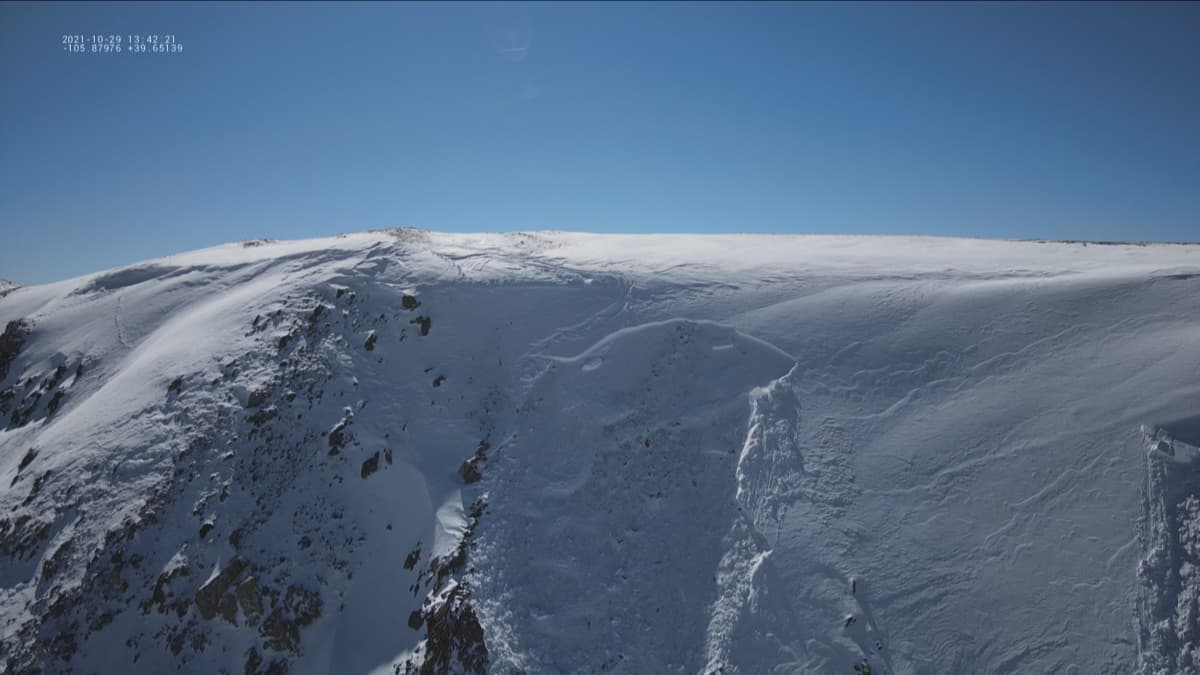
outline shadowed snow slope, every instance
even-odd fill
[[[1200,247],[821,236],[631,236],[560,233],[458,235],[402,230],[296,242],[245,241],[47,285],[6,289],[0,303],[0,656],[5,672],[405,673],[412,672],[837,673],[867,659],[875,673],[1200,673],[1200,273]]]

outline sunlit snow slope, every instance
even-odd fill
[[[402,229],[299,242],[246,241],[48,285],[17,288],[0,297],[0,657],[5,672],[402,673],[407,672],[848,673],[865,659],[875,673],[1200,673],[1200,419],[1200,247],[866,237],[775,236],[455,235]]]

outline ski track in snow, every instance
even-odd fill
[[[588,235],[557,232],[459,236],[404,229],[301,242],[250,242],[200,251],[44,286],[15,288],[0,298],[0,323],[20,346],[0,387],[0,503],[0,657],[9,672],[92,669],[100,672],[237,671],[287,663],[293,673],[404,671],[405,664],[471,672],[479,662],[470,622],[477,616],[491,672],[843,673],[865,658],[875,673],[1199,673],[1200,607],[1200,402],[1195,246],[1116,246],[914,238]]]

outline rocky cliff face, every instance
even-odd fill
[[[453,470],[465,460],[483,470],[481,453],[503,400],[497,388],[454,387],[449,374],[471,382],[472,359],[438,347],[437,292],[387,286],[372,275],[347,276],[334,269],[303,269],[311,278],[235,298],[190,293],[171,279],[192,276],[181,267],[152,267],[98,276],[67,294],[81,311],[109,315],[104,337],[26,316],[9,320],[0,340],[4,449],[25,448],[7,483],[8,516],[0,523],[7,593],[3,657],[8,672],[65,672],[86,668],[160,673],[175,669],[256,673],[308,672],[373,667],[392,659],[398,672],[485,671],[488,655],[461,576],[468,532],[460,526],[482,515],[455,501],[466,484]],[[139,307],[130,290],[151,287],[156,293],[187,294],[164,320]],[[140,358],[154,361],[133,380],[121,371]],[[217,349],[175,359],[205,341]],[[268,274],[277,261],[267,260],[249,279]],[[443,469],[434,482],[422,477],[431,465]],[[62,348],[63,338],[79,337],[79,349]],[[447,327],[473,320],[466,311]],[[380,634],[389,642],[365,645]]]

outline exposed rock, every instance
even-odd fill
[[[467,550],[487,502],[481,497],[472,504],[466,529],[452,554],[444,557],[435,557],[430,561],[429,571],[434,577],[432,590],[422,609],[422,617],[426,626],[426,648],[417,672],[423,675],[451,672],[462,672],[482,675],[487,672],[489,660],[488,651],[483,638],[483,629],[474,610],[469,603],[469,592],[466,587],[448,579],[461,569],[466,562]],[[481,456],[489,447],[485,440],[477,451],[477,456]],[[409,662],[405,665],[410,673],[416,664]],[[412,626],[417,622],[411,615],[408,623]]]
[[[21,427],[28,423],[34,413],[34,409],[40,397],[40,392],[35,392],[29,405],[23,409],[15,410],[10,417],[11,424],[15,427]]]
[[[462,587],[456,587],[442,604],[425,617],[428,625],[425,656],[419,672],[423,675],[432,675],[436,673],[463,672],[478,675],[486,675],[489,660],[482,627],[475,612],[467,600],[467,594]]]
[[[326,308],[323,304],[317,304],[312,311],[309,317],[308,324],[309,322],[308,330],[309,334],[313,334],[316,330],[319,321]]]
[[[409,570],[414,569],[419,562],[421,550],[419,545],[407,555],[404,564],[404,569]]]
[[[444,383],[446,379],[446,375],[440,375],[434,379],[432,385],[434,388],[438,388]]]
[[[263,608],[261,599],[259,595],[256,577],[250,576],[241,582],[237,587],[235,592],[238,604],[252,626],[263,613]]]
[[[168,392],[171,394],[179,394],[182,390],[183,383],[184,379],[183,376],[178,376],[172,380],[168,387]]]
[[[283,609],[275,609],[259,629],[266,641],[266,648],[277,651],[295,651],[296,647],[300,646],[300,629],[283,617]]]
[[[47,415],[49,416],[56,413],[60,406],[65,393],[63,390],[59,389],[55,393],[51,400],[47,403]]]
[[[284,606],[295,618],[296,623],[301,627],[305,627],[316,621],[321,615],[323,605],[319,594],[301,586],[293,585],[288,587],[284,602]]]
[[[220,601],[232,584],[246,567],[246,563],[239,557],[234,557],[215,577],[200,587],[195,596],[197,608],[203,617],[210,620],[216,616],[220,608]]]
[[[253,646],[245,652],[246,659],[244,667],[244,675],[260,675],[259,667],[262,665],[262,659],[257,650]]]
[[[281,658],[273,660],[267,667],[265,671],[261,670],[262,660],[256,649],[252,647],[245,652],[246,658],[244,669],[244,675],[287,675],[289,670],[287,661]]]
[[[28,505],[36,498],[47,481],[52,474],[52,471],[45,471],[34,480],[30,492],[21,504]]]
[[[364,345],[364,348],[368,351],[373,351],[375,347],[377,340],[377,335],[373,332],[369,333]]]
[[[13,519],[7,518],[0,518],[0,554],[19,560],[28,560],[48,536],[50,526],[49,522],[33,519],[29,514],[22,514]]]
[[[35,459],[38,454],[36,448],[31,447],[23,457],[18,467],[18,472],[23,471]]]
[[[190,571],[186,565],[180,565],[158,575],[151,598],[141,604],[141,609],[144,613],[148,612],[151,605],[157,605],[160,613],[167,612],[168,589],[170,582],[176,578],[190,576]],[[183,599],[182,604],[186,608],[187,601]]]
[[[57,548],[53,554],[44,559],[42,566],[41,579],[44,582],[54,577],[61,571],[74,548],[74,542],[69,540]]]
[[[89,626],[89,630],[95,632],[101,630],[108,625],[112,623],[114,616],[111,612],[106,612],[99,615]]]
[[[226,594],[221,596],[218,605],[218,610],[222,618],[228,623],[235,626],[237,625],[237,599],[231,594]]]
[[[57,658],[63,662],[69,662],[77,650],[76,638],[73,632],[64,631],[59,633],[51,640],[45,644],[46,650],[49,654]]]
[[[461,538],[453,551],[447,555],[432,558],[429,564],[429,572],[434,576],[433,592],[438,594],[446,584],[451,575],[461,570],[466,561],[467,548],[470,544],[474,531],[483,512],[486,502],[483,498],[479,498],[472,504],[466,528]]]
[[[330,431],[328,437],[329,455],[338,455],[348,440],[348,435],[347,428],[350,423],[350,418],[342,418]]]
[[[458,471],[458,473],[464,482],[468,484],[476,483],[482,479],[482,475],[476,465],[473,458],[463,462]]]
[[[418,325],[420,330],[420,335],[425,336],[429,334],[431,326],[431,319],[426,316],[419,316],[410,322],[410,323]]]
[[[411,311],[419,307],[421,303],[414,295],[404,294],[402,298],[402,305],[404,309]]]
[[[257,411],[254,414],[247,417],[247,421],[257,427],[260,427],[278,416],[278,411],[275,406],[271,406]]]
[[[247,400],[246,405],[247,408],[255,408],[263,404],[268,398],[270,391],[264,388],[265,389],[258,389],[250,393]]]
[[[8,322],[4,331],[0,336],[0,381],[4,380],[7,376],[12,363],[20,351],[31,329],[31,324],[22,318]]]
[[[379,464],[380,453],[376,452],[373,456],[364,461],[361,468],[361,478],[365,479],[378,470]]]
[[[58,388],[69,370],[66,362],[59,364],[49,376],[29,375],[24,380],[0,391],[0,413],[7,415],[11,412],[9,419],[11,427],[21,427],[34,420],[37,414],[40,401],[45,397],[49,398],[45,408],[45,417],[53,416],[60,408],[67,393],[65,388]],[[11,404],[22,393],[22,397],[16,406]]]
[[[128,588],[128,584],[124,579],[122,575],[125,562],[123,556],[119,553],[115,553],[111,559],[112,566],[107,573],[97,577],[97,581],[101,588],[110,595],[123,594]]]
[[[297,652],[300,639],[299,629],[309,625],[321,616],[322,603],[317,593],[293,584],[288,589],[282,606],[275,608],[260,627],[260,633],[267,638],[265,645],[269,648],[278,651],[286,651]]]
[[[465,482],[469,484],[477,482],[482,479],[482,475],[479,469],[479,465],[486,460],[486,454],[491,447],[489,443],[485,440],[480,443],[472,457],[462,463],[458,471],[459,475]]]
[[[408,616],[407,625],[414,630],[420,630],[424,623],[424,618],[422,614],[419,610],[415,610]]]

